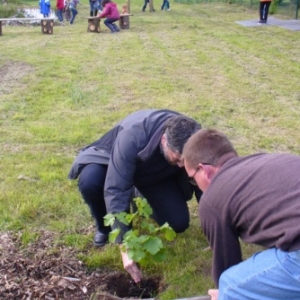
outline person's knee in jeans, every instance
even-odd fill
[[[118,26],[114,23],[112,23],[112,25],[117,33],[118,32],[120,31],[120,30]]]
[[[260,299],[255,297],[260,296],[250,289],[256,284],[251,280],[247,279],[239,272],[238,265],[234,265],[222,273],[219,279],[219,299],[226,300],[233,300],[240,299],[238,300],[253,299]],[[265,298],[260,298],[263,299]]]
[[[116,31],[111,21],[112,20],[106,19],[104,22],[105,25],[110,29],[112,33],[116,32]]]

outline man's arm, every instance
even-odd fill
[[[122,249],[122,245],[120,245],[121,255],[123,263],[124,268],[131,276],[135,282],[136,283],[140,282],[142,278],[142,274],[141,272],[134,261],[131,259],[129,257],[127,252],[123,252]]]
[[[106,178],[104,195],[108,213],[117,214],[117,213],[129,211],[133,185],[133,180],[137,162],[137,154],[145,144],[144,137],[139,135],[133,130],[124,130],[119,133],[112,150]],[[135,282],[139,282],[142,278],[142,274],[134,261],[130,259],[127,252],[122,251],[122,243],[124,234],[129,230],[128,226],[117,221],[116,220],[111,229],[120,228],[121,232],[117,238],[116,243],[120,244],[120,250],[124,268],[131,276]]]
[[[222,212],[217,211],[207,204],[201,205],[202,200],[200,203],[199,210],[201,222],[202,229],[210,244],[211,248],[213,252],[213,258],[212,277],[217,287],[218,285],[219,279],[222,273],[227,269],[232,266],[237,264],[242,261],[242,255],[239,241],[239,237],[237,233],[233,230],[233,224],[229,224],[228,220],[226,220],[226,217],[222,216]]]

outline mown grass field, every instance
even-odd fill
[[[235,21],[257,18],[258,13],[245,7],[223,3],[212,3],[188,5],[171,2],[171,11],[160,11],[160,2],[154,1],[156,12],[141,12],[143,1],[132,0],[131,5],[132,14],[130,29],[117,34],[110,34],[104,25],[102,34],[87,33],[88,3],[84,0],[74,25],[54,26],[54,35],[42,35],[40,27],[3,26],[3,34],[0,38],[0,223],[1,231],[22,231],[24,245],[36,238],[41,229],[58,232],[62,243],[81,249],[89,249],[89,254],[81,257],[91,268],[102,266],[123,269],[117,248],[110,246],[103,250],[94,249],[92,245],[92,234],[83,233],[93,222],[77,190],[76,183],[67,180],[68,171],[75,155],[80,148],[96,139],[129,113],[143,108],[167,108],[176,110],[196,119],[205,127],[214,127],[226,132],[242,156],[256,152],[287,152],[300,154],[300,33],[272,26],[249,28],[238,25]],[[171,299],[203,294],[213,285],[210,279],[210,267],[211,253],[204,250],[208,245],[202,234],[197,217],[196,203],[191,201],[191,227],[183,234],[179,235],[174,243],[168,245],[168,258],[166,262],[157,264],[151,262],[142,269],[145,275],[161,274],[168,288],[160,295],[160,299]],[[252,249],[245,247],[245,256]],[[119,0],[118,4],[120,9],[123,2]]]

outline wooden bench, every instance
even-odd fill
[[[100,24],[101,18],[97,17],[99,16],[95,16],[93,17],[87,17],[88,21],[88,25],[87,32],[101,33],[100,32]],[[129,20],[129,16],[132,16],[132,14],[127,13],[125,14],[120,14],[120,16],[119,25],[121,29],[129,29],[130,24]]]
[[[12,21],[16,22],[21,21],[21,22],[30,21],[41,21],[41,30],[43,34],[53,34],[54,20],[54,18],[0,18],[0,36],[2,36],[2,22],[7,22]]]
[[[120,18],[119,23],[121,29],[129,29],[130,25],[129,15],[130,16],[132,16],[132,14],[128,13],[124,14],[120,14]]]

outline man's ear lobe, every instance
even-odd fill
[[[203,168],[207,178],[210,179],[212,179],[213,175],[214,176],[216,172],[216,168],[214,166],[210,165],[203,165],[204,168]]]
[[[161,138],[161,142],[164,147],[167,146],[168,146],[166,135],[165,133],[164,133]]]
[[[200,170],[201,171],[208,177],[208,176],[210,172],[210,165],[203,164],[199,163],[198,166],[198,167]]]

